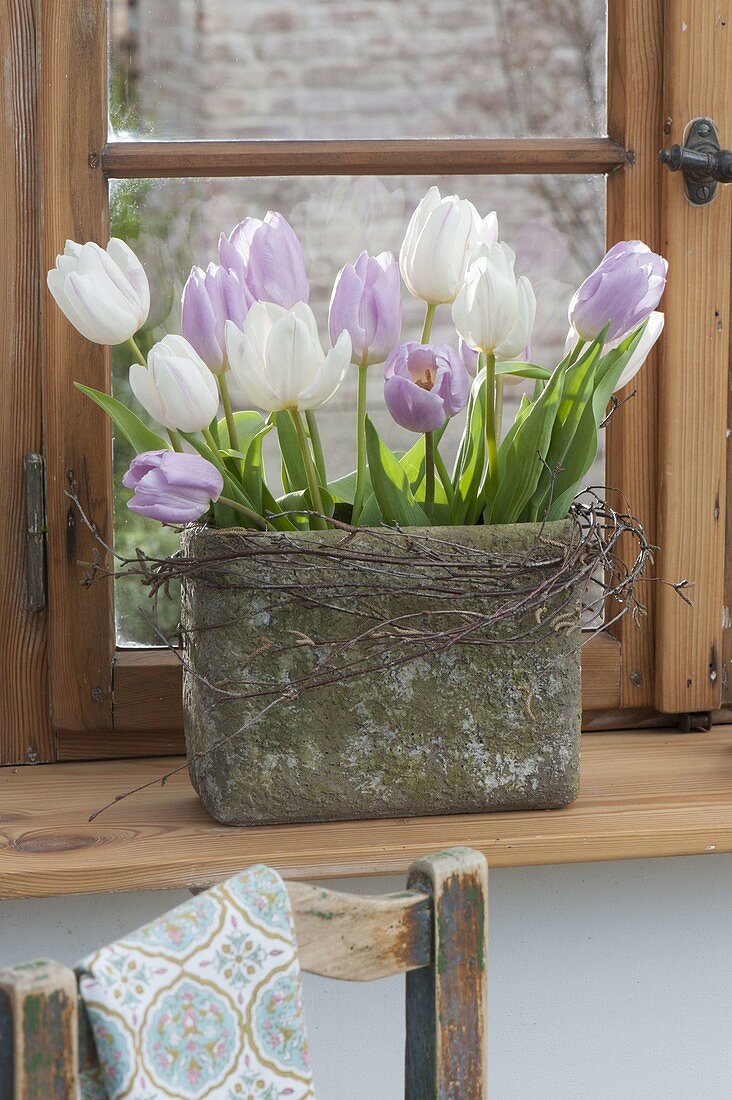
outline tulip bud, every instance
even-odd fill
[[[351,358],[351,341],[347,332],[341,332],[334,346],[326,355],[322,349],[312,309],[303,302],[297,303],[289,310],[270,302],[254,302],[240,331],[230,320],[226,324],[226,344],[230,365],[229,386],[232,398],[238,406],[250,404],[269,412],[285,409],[309,410],[321,406],[331,398],[342,381]]]
[[[237,326],[241,327],[254,298],[235,273],[215,264],[210,264],[205,272],[199,267],[193,267],[182,294],[182,334],[210,369],[217,374],[227,367],[225,347],[224,328],[226,320],[232,320]]]
[[[573,297],[569,307],[569,321],[581,338],[589,342],[597,338],[605,327],[609,325],[606,337],[607,342],[621,339],[640,325],[656,309],[665,288],[668,266],[666,260],[651,251],[642,241],[628,241],[619,243],[609,250],[597,268],[582,284]]]
[[[135,513],[170,524],[185,524],[200,518],[220,496],[224,486],[223,477],[214,465],[199,455],[162,450],[142,453],[135,458],[121,481],[125,487],[133,489],[134,493],[127,506]]]
[[[150,296],[147,278],[140,262],[124,241],[112,237],[105,250],[92,241],[82,245],[67,239],[63,255],[56,256],[56,266],[47,273],[47,285],[59,308],[83,336],[93,342],[105,345],[115,345],[127,341],[140,329],[147,319],[150,305]]]
[[[298,302],[308,302],[309,286],[301,243],[293,229],[281,214],[269,211],[263,220],[246,218],[234,228],[228,239],[222,234],[219,241],[219,257],[221,265],[235,273],[241,284],[246,286],[252,300],[272,302],[288,310]]]
[[[130,386],[137,400],[153,419],[168,429],[178,429],[184,432],[195,432],[207,427],[218,411],[218,389],[213,375],[191,345],[182,336],[167,335],[149,351],[147,368],[136,363],[131,366],[129,374]]]
[[[517,317],[513,327],[503,341],[496,345],[494,352],[496,361],[501,362],[513,360],[522,355],[530,342],[536,313],[536,300],[532,285],[526,276],[520,276],[516,282],[517,300]]]
[[[452,302],[460,289],[470,254],[481,235],[490,240],[494,224],[490,216],[482,222],[473,204],[454,195],[441,198],[438,188],[433,186],[422,199],[411,217],[400,252],[399,261],[402,277],[408,290],[413,296],[433,305]]]
[[[464,283],[453,304],[452,317],[459,334],[472,348],[485,352],[493,352],[506,341],[506,347],[516,325],[519,321],[519,306],[517,284],[513,269],[514,255],[508,246],[502,243],[481,248],[468,267]],[[525,315],[527,319],[530,313],[528,291],[526,295]],[[525,326],[522,320],[522,331]]]
[[[329,311],[329,331],[331,343],[335,344],[341,332],[345,330],[349,333],[352,345],[352,360],[357,365],[370,365],[384,361],[399,339],[401,331],[402,315],[401,287],[398,265],[391,252],[384,252],[372,258],[364,250],[353,265],[347,263],[339,273],[334,284]]]
[[[423,433],[439,429],[447,420],[466,406],[470,390],[470,378],[458,354],[451,347],[424,345],[414,342],[405,342],[393,350],[385,365],[384,399],[394,421],[411,431]]]

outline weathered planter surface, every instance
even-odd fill
[[[246,692],[254,680],[268,684],[296,680],[313,666],[313,646],[293,646],[273,658],[271,649],[298,637],[329,641],[354,635],[354,617],[321,607],[294,605],[279,593],[248,592],[221,585],[221,567],[212,566],[205,576],[189,579],[184,586],[183,619],[188,670],[184,676],[185,729],[192,782],[211,815],[224,824],[256,824],[560,807],[578,795],[581,691],[578,631],[567,629],[579,620],[579,599],[548,636],[536,640],[481,646],[456,645],[373,675],[310,690],[275,707],[240,734],[233,735],[270,700],[227,699],[208,685],[231,685]],[[527,555],[536,551],[538,527],[530,525],[433,529],[431,535],[469,547]],[[183,533],[184,555],[209,558],[241,545],[242,531],[192,528]],[[259,582],[283,583],[282,565],[259,557],[225,563],[226,574],[244,578],[255,569]],[[381,578],[392,590],[380,598],[386,616],[425,611],[425,598],[400,594],[400,579]],[[573,537],[571,521],[545,525],[542,540],[561,542]],[[335,567],[329,560],[320,566],[308,557],[314,591],[321,575],[325,583]],[[294,539],[339,542],[342,532],[296,534]],[[246,532],[246,538],[279,540],[280,536]],[[501,629],[515,635],[521,617]]]

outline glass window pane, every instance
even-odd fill
[[[326,344],[328,305],[334,278],[343,263],[352,262],[364,247],[373,254],[388,248],[397,254],[410,213],[429,186],[436,182],[443,194],[456,193],[473,201],[482,215],[497,209],[501,236],[517,251],[517,271],[530,275],[538,300],[532,355],[535,361],[552,368],[561,358],[567,331],[567,306],[574,289],[600,259],[604,248],[604,177],[560,176],[467,177],[303,178],[228,180],[113,181],[111,189],[112,230],[135,249],[147,269],[152,289],[151,314],[141,341],[148,346],[167,332],[180,332],[180,293],[191,266],[215,259],[219,232],[228,231],[247,215],[262,217],[267,209],[279,210],[288,217],[303,242],[311,285],[310,301]],[[115,439],[115,530],[117,550],[130,554],[140,544],[150,553],[170,554],[177,548],[176,534],[130,512],[125,505],[130,493],[121,488],[121,477],[132,455],[124,439]],[[356,466],[354,430],[356,379],[355,368],[331,402],[317,413],[332,479],[348,472]],[[122,581],[117,592],[118,637],[121,644],[153,644],[161,642],[150,625],[150,607],[144,590],[131,581]],[[383,371],[375,365],[369,375],[369,414],[390,447],[407,450],[415,438],[391,421],[382,399]],[[419,339],[424,307],[404,291],[403,339]],[[114,350],[114,392],[120,399],[131,400],[126,378],[131,356],[123,349]],[[449,306],[438,307],[433,330],[433,341],[456,343]],[[448,465],[454,459],[461,418],[455,418],[440,447]],[[506,386],[504,427],[512,422],[524,386]],[[268,482],[275,493],[280,491],[274,440],[266,457]],[[178,618],[175,606],[161,604],[164,629],[173,629]],[[591,480],[601,485],[603,465],[600,459]]]
[[[110,0],[110,126],[120,138],[183,139],[474,137],[504,137],[602,135],[605,131],[605,68],[606,0],[365,0],[150,0]]]

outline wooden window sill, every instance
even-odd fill
[[[215,825],[199,803],[184,771],[166,783],[128,798],[90,824],[88,816],[119,793],[167,770],[172,760],[160,758],[0,769],[0,897],[8,899],[91,892],[208,885],[256,861],[272,865],[289,877],[308,878],[404,872],[415,856],[455,844],[469,845],[485,853],[491,866],[516,866],[726,852],[732,851],[732,725],[719,725],[708,733],[681,734],[669,731],[587,734],[583,740],[583,791],[577,802],[564,810],[236,829]]]

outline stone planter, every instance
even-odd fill
[[[242,733],[235,733],[269,701],[225,697],[210,685],[247,690],[247,685],[296,681],[313,664],[313,645],[291,645],[273,658],[271,650],[294,638],[333,641],[354,634],[353,617],[335,610],[295,603],[282,594],[245,591],[229,583],[257,571],[257,581],[283,585],[283,566],[274,559],[257,557],[212,565],[183,584],[184,648],[189,669],[184,676],[185,730],[192,782],[207,809],[219,823],[237,825],[443,814],[561,807],[578,795],[581,693],[579,645],[579,598],[572,599],[547,637],[493,645],[456,645],[369,676],[316,688],[276,706]],[[546,524],[540,538],[537,525],[432,529],[431,534],[462,546],[512,555],[520,561],[574,537],[571,521]],[[191,527],[183,533],[184,555],[211,559],[241,545],[242,532]],[[386,578],[387,594],[379,593],[387,616],[425,612],[425,598],[403,592],[404,581]],[[333,580],[333,563],[308,557],[308,582],[314,589]],[[296,534],[295,540],[340,542],[343,532]],[[503,637],[520,633],[527,624],[518,616],[500,627]],[[279,536],[246,532],[246,538],[277,542]],[[388,533],[403,544],[408,534]],[[365,536],[357,534],[350,546],[356,548]]]

